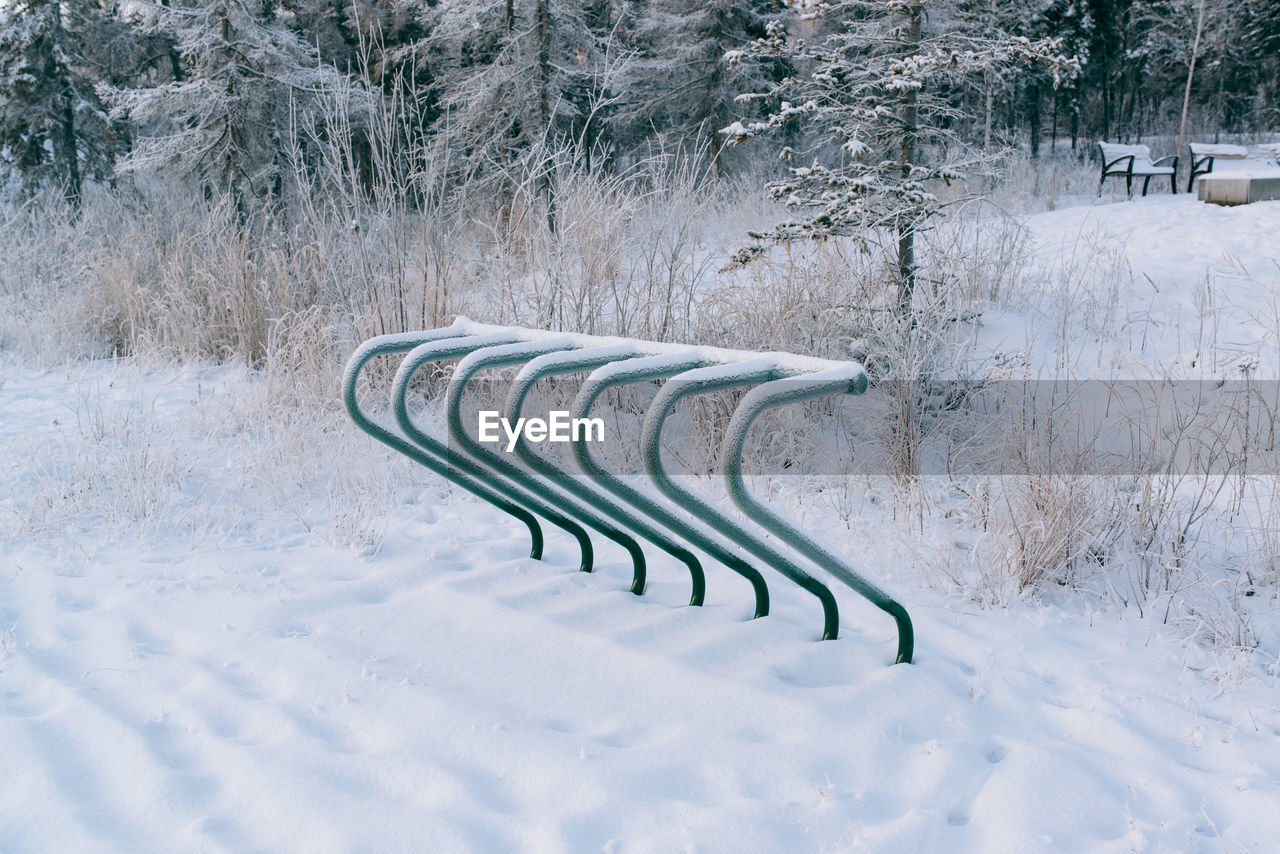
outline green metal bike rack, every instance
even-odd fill
[[[663,424],[679,402],[686,397],[739,387],[778,378],[780,374],[774,359],[764,358],[741,364],[718,365],[691,370],[675,376],[662,387],[646,413],[641,441],[641,453],[646,473],[662,493],[687,511],[696,515],[724,536],[728,537],[767,564],[819,599],[823,610],[824,622],[821,640],[835,639],[838,635],[839,619],[837,601],[827,586],[816,579],[771,543],[713,506],[702,496],[675,482],[662,467],[660,438]]]
[[[366,433],[522,522],[530,530],[530,557],[541,558],[545,542],[538,516],[567,531],[579,543],[581,570],[591,572],[595,553],[587,527],[622,546],[632,559],[632,593],[643,593],[647,569],[646,555],[632,533],[666,552],[688,567],[692,585],[690,605],[703,604],[706,578],[695,548],[747,579],[755,594],[755,617],[769,614],[769,588],[752,561],[768,566],[819,599],[824,611],[823,640],[838,636],[839,616],[835,595],[814,573],[831,575],[895,619],[899,637],[895,663],[911,662],[914,638],[907,610],[833,550],[796,527],[750,492],[743,474],[742,455],[753,423],[769,409],[830,395],[864,393],[868,379],[859,365],[778,354],[760,354],[478,324],[462,318],[446,329],[377,337],[360,346],[349,360],[343,379],[343,403],[352,420]],[[606,390],[630,384],[663,383],[644,417],[640,459],[656,493],[608,470],[594,457],[586,438],[571,441],[572,455],[586,480],[531,446],[518,431],[506,454],[483,446],[467,432],[460,410],[469,381],[483,371],[520,365],[502,407],[509,424],[521,418],[532,388],[544,378],[587,373],[573,402],[571,417],[586,420]],[[661,445],[663,425],[681,401],[705,393],[754,386],[738,404],[721,441],[721,460],[728,495],[755,528],[728,516],[709,500],[675,481],[663,468]],[[408,407],[414,376],[427,364],[457,360],[444,400],[449,443],[433,437],[415,423]],[[389,401],[397,431],[360,409],[356,388],[364,367],[376,357],[406,354],[395,375]]]
[[[580,552],[580,572],[590,572],[593,566],[594,552],[590,536],[582,527],[562,513],[557,507],[523,491],[519,484],[514,484],[494,475],[471,459],[455,451],[417,428],[408,413],[407,398],[413,374],[429,363],[460,358],[479,348],[513,343],[519,339],[513,332],[505,331],[423,343],[411,350],[399,368],[393,382],[391,401],[396,422],[405,435],[418,446],[446,459],[491,490],[513,498],[526,508],[537,513],[572,535],[578,543]]]
[[[540,525],[534,515],[485,483],[483,479],[475,479],[452,464],[447,449],[442,450],[433,442],[420,449],[398,436],[366,414],[359,406],[357,395],[358,380],[365,366],[376,357],[405,353],[424,343],[459,337],[465,334],[461,328],[450,327],[426,332],[385,335],[371,339],[360,346],[350,358],[344,372],[342,392],[344,407],[354,423],[367,434],[517,519],[527,526],[531,539],[530,558],[542,559],[544,540]]]
[[[481,370],[525,363],[535,357],[573,348],[573,341],[561,340],[525,342],[504,346],[496,346],[470,353],[458,363],[447,389],[446,417],[450,439],[475,460],[506,477],[543,499],[564,509],[577,519],[626,549],[633,563],[632,593],[639,595],[643,593],[646,581],[646,562],[643,550],[635,540],[591,510],[578,504],[576,499],[566,494],[561,485],[531,476],[510,460],[482,446],[468,435],[461,419],[460,409],[467,382]]]
[[[903,606],[852,568],[846,560],[811,537],[805,535],[753,495],[747,488],[742,472],[742,455],[751,426],[767,410],[799,402],[839,394],[862,395],[868,387],[868,378],[860,366],[851,366],[766,382],[750,391],[738,405],[726,430],[721,454],[727,491],[734,502],[749,518],[850,587],[893,618],[897,627],[899,639],[895,663],[910,663],[913,655],[914,633],[910,617]]]
[[[595,482],[652,519],[680,536],[750,582],[755,596],[755,618],[767,616],[770,604],[768,588],[762,575],[739,554],[706,530],[679,516],[650,496],[632,486],[619,476],[609,472],[594,460],[586,443],[575,443],[572,448],[578,466]],[[609,388],[619,385],[661,380],[695,367],[707,364],[706,358],[697,352],[649,357],[622,364],[614,363],[595,370],[584,383],[572,406],[571,417],[586,418],[597,400]]]
[[[698,559],[690,550],[649,523],[640,515],[628,512],[604,494],[558,466],[550,457],[535,450],[521,436],[516,439],[515,452],[525,464],[599,511],[614,518],[686,565],[690,573],[692,585],[690,605],[701,606],[705,596],[705,575]],[[590,371],[603,365],[635,358],[641,355],[633,345],[625,344],[558,353],[548,353],[534,358],[524,366],[514,379],[506,401],[503,414],[512,424],[520,418],[526,398],[538,381],[553,376]]]

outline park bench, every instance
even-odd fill
[[[1199,178],[1199,200],[1222,205],[1236,205],[1280,199],[1280,167],[1277,166],[1275,144],[1247,148],[1239,145],[1192,143],[1189,147],[1192,156],[1191,171],[1188,187]]]
[[[1193,184],[1198,176],[1214,172],[1215,162],[1226,161],[1244,161],[1248,159],[1248,151],[1244,146],[1224,144],[1189,143],[1190,159],[1190,172],[1187,187],[1187,192],[1191,192]]]
[[[1125,177],[1127,193],[1132,196],[1133,178],[1144,177],[1142,195],[1146,196],[1151,177],[1168,176],[1170,180],[1171,192],[1176,193],[1176,175],[1179,156],[1173,155],[1152,162],[1150,148],[1146,145],[1128,145],[1099,142],[1102,164],[1098,193],[1101,194],[1102,187],[1108,177]]]

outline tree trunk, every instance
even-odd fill
[[[898,229],[898,271],[899,279],[897,305],[898,314],[903,317],[908,316],[911,310],[916,276],[914,249],[915,232],[913,223],[908,222],[899,224]]]
[[[1073,153],[1077,151],[1078,146],[1079,130],[1080,109],[1079,98],[1079,84],[1077,81],[1073,86],[1073,91],[1070,114],[1071,149]]]
[[[718,129],[726,124],[725,117],[717,112],[714,116],[716,120],[712,126],[706,129],[709,140],[709,149],[711,176],[713,185],[718,183],[719,173],[718,160],[723,147],[723,141]],[[715,104],[719,103],[718,94],[723,82],[723,61],[720,46],[713,41],[717,54],[709,57],[712,67],[709,77],[707,97],[708,103]]]
[[[1102,133],[1101,138],[1104,140],[1111,140],[1111,89],[1109,72],[1103,83],[1103,98]]]
[[[915,221],[899,221],[896,227],[898,239],[898,287],[897,310],[900,316],[906,316],[910,313],[916,280],[916,270],[914,253]],[[915,89],[908,89],[903,97],[902,120],[903,127],[900,154],[901,176],[905,179],[910,177],[916,156],[918,124],[917,94]],[[908,8],[909,23],[905,51],[909,55],[917,49],[921,40],[924,11],[920,5],[914,5]]]
[[[991,80],[990,70],[984,73],[985,105],[983,143],[984,150],[990,150],[991,141],[994,103],[994,92]]]
[[[551,30],[548,4],[550,0],[537,0],[535,10],[538,44],[537,62],[538,76],[539,128],[545,139],[550,137],[550,86],[551,82],[550,51]]]
[[[179,83],[184,81],[184,74],[182,69],[180,55],[175,45],[169,36],[165,36],[165,41],[169,43],[167,51],[171,70],[172,81]],[[161,5],[166,8],[171,8],[171,0],[161,0]]]
[[[1028,96],[1030,103],[1029,111],[1030,127],[1030,145],[1031,155],[1034,159],[1039,157],[1041,129],[1041,98],[1039,86],[1034,85],[1029,88]]]
[[[1051,133],[1051,159],[1056,153],[1056,139],[1058,134],[1059,98],[1056,88],[1053,94],[1052,128]]]
[[[51,154],[56,169],[59,158],[63,161],[62,169],[65,173],[64,197],[76,212],[80,209],[81,197],[81,177],[79,169],[75,121],[74,96],[69,70],[62,63],[58,48],[69,40],[63,24],[60,4],[55,1],[48,6],[51,16],[50,39],[47,52],[43,57],[44,73],[49,80],[56,80],[61,93],[60,115],[60,138],[54,140]]]
[[[535,11],[538,34],[538,57],[540,125],[543,143],[552,142],[552,120],[550,104],[551,71],[550,56],[551,29],[549,7],[549,0],[537,0]],[[542,188],[546,199],[547,209],[547,223],[550,233],[555,234],[557,230],[553,167],[549,150],[544,153],[540,167],[543,171]]]
[[[1205,9],[1205,0],[1200,0],[1198,8],[1196,26],[1191,55],[1189,62],[1188,70],[1181,113],[1178,142],[1175,153],[1181,153],[1184,142],[1190,95],[1203,25]]]
[[[71,93],[67,92],[64,96],[63,115],[63,152],[67,162],[67,180],[66,197],[74,210],[78,211],[81,204],[81,176],[78,164],[78,149],[75,132],[75,118],[73,102]]]

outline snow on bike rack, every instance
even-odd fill
[[[462,317],[450,326],[434,330],[380,336],[363,343],[350,358],[343,377],[343,402],[352,420],[368,434],[522,522],[530,530],[532,558],[542,559],[543,539],[540,518],[570,533],[579,544],[581,571],[591,572],[595,555],[589,529],[625,548],[633,563],[632,593],[643,594],[646,578],[645,553],[637,537],[677,558],[691,573],[691,605],[702,605],[706,579],[695,548],[749,580],[755,593],[757,618],[769,612],[768,586],[756,563],[795,583],[820,600],[824,617],[822,640],[838,636],[839,618],[835,597],[822,579],[832,576],[891,616],[899,634],[895,663],[910,663],[914,645],[911,619],[901,604],[855,569],[849,561],[754,497],[743,479],[741,457],[751,426],[763,412],[786,404],[831,395],[864,393],[869,382],[861,365],[782,353],[763,353],[483,324]],[[520,365],[501,412],[507,426],[519,423],[528,393],[539,380],[556,375],[587,373],[566,423],[590,425],[592,407],[606,390],[631,383],[664,382],[645,415],[641,453],[647,478],[657,489],[641,489],[605,469],[591,454],[589,436],[576,431],[568,438],[580,472],[570,472],[549,456],[533,448],[527,435],[510,434],[510,454],[484,446],[465,431],[460,406],[468,381],[484,370]],[[744,524],[667,475],[660,454],[663,423],[681,400],[722,390],[755,386],[739,403],[721,441],[728,496],[755,526]],[[457,360],[445,394],[449,440],[434,438],[415,423],[406,404],[414,376],[429,364]],[[359,407],[356,387],[364,367],[376,358],[403,354],[390,393],[392,423],[381,422]]]

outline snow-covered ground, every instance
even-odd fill
[[[530,560],[521,526],[378,448],[332,409],[266,411],[275,392],[244,370],[100,362],[49,370],[6,364],[0,397],[0,852],[86,851],[1005,852],[1272,852],[1280,835],[1280,651],[1276,586],[1249,588],[1262,646],[1251,654],[1188,643],[1185,629],[1088,597],[1014,598],[1007,607],[983,607],[924,576],[886,505],[866,502],[853,522],[827,531],[910,608],[918,633],[916,664],[892,667],[892,624],[852,595],[841,595],[843,636],[820,644],[817,604],[792,585],[773,582],[774,614],[752,622],[748,585],[711,564],[706,607],[691,609],[681,567],[654,554],[647,594],[631,596],[625,555],[602,544],[597,573],[579,574],[571,541],[551,533],[545,562]],[[1057,353],[1105,371],[1134,361],[1191,376],[1236,370],[1233,352],[1275,370],[1280,201],[1227,210],[1160,195],[1130,203],[1062,209],[1029,220],[1045,282],[1061,284],[983,321],[982,345],[1047,362]],[[1109,295],[1088,264],[1132,268],[1135,283]],[[1195,318],[1208,305],[1214,340]]]
[[[1237,379],[1240,364],[1253,365],[1255,377],[1280,378],[1280,201],[1230,207],[1199,203],[1193,194],[1161,194],[1114,204],[1081,205],[1032,216],[1025,221],[1032,248],[1028,291],[1018,296],[1004,314],[988,312],[979,343],[989,351],[1026,353],[1041,373],[1061,364],[1074,375],[1107,378],[1166,376],[1175,379]]]

